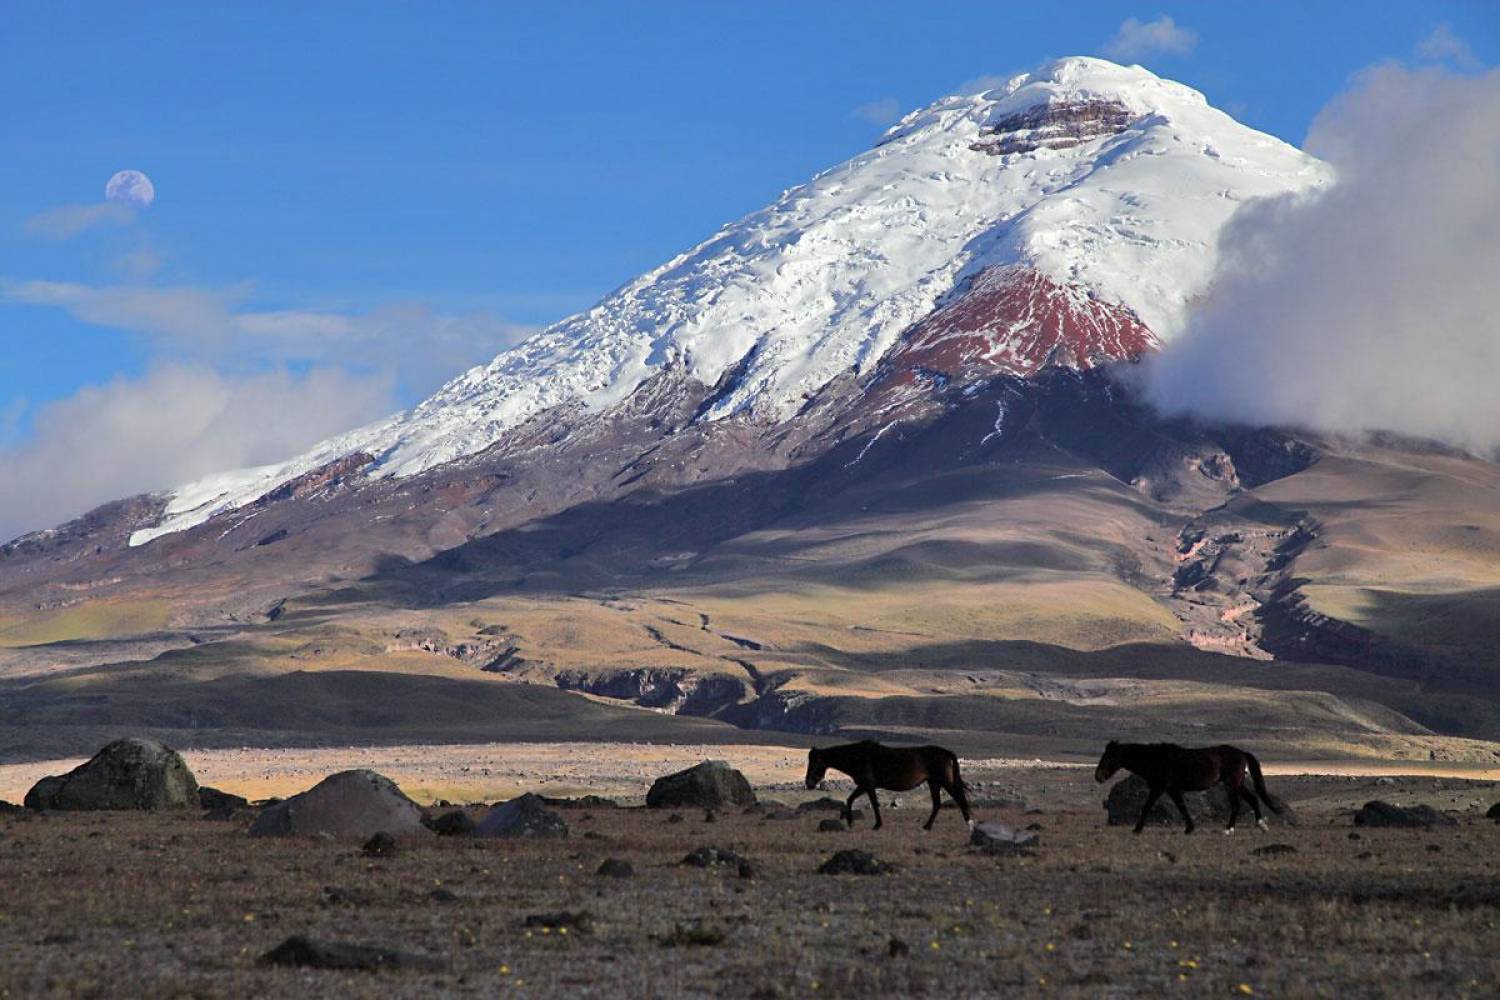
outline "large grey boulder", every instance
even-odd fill
[[[693,767],[659,778],[653,784],[646,797],[647,806],[653,808],[721,808],[727,806],[745,806],[756,802],[755,792],[744,775],[724,761],[706,760]]]
[[[473,835],[478,837],[499,838],[548,839],[563,838],[568,835],[568,826],[559,814],[548,807],[540,796],[529,793],[495,806],[476,827]]]
[[[368,838],[381,831],[395,837],[428,837],[434,834],[422,823],[422,810],[387,778],[373,771],[360,769],[340,772],[330,776],[309,790],[265,808],[250,827],[253,836],[310,836],[325,835],[341,838]]]
[[[196,807],[198,803],[198,785],[189,768],[174,750],[155,740],[130,738],[114,741],[103,748],[88,761],[67,774],[42,778],[25,796],[25,806],[34,810],[151,810]]]
[[[1424,804],[1403,807],[1379,800],[1374,800],[1366,803],[1355,815],[1353,820],[1354,826],[1371,827],[1426,829],[1435,826],[1457,825],[1453,817],[1439,812],[1432,807]]]
[[[1137,775],[1131,775],[1113,785],[1104,801],[1109,826],[1123,825],[1134,826],[1149,794],[1149,784]],[[1228,821],[1230,810],[1228,791],[1221,783],[1205,791],[1184,793],[1184,798],[1195,824],[1223,826]],[[1156,802],[1146,820],[1147,825],[1162,826],[1183,826],[1183,821],[1169,795],[1163,795]],[[1281,798],[1272,796],[1282,812],[1279,816],[1262,805],[1262,815],[1271,825],[1296,825],[1295,814]],[[1248,804],[1241,803],[1238,823],[1253,824],[1255,815]]]
[[[1039,836],[1035,831],[1014,830],[1001,823],[993,821],[986,821],[975,824],[971,831],[970,845],[987,854],[1008,854],[1035,848],[1039,843]]]

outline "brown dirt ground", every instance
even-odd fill
[[[923,834],[921,797],[903,794],[880,832],[814,833],[823,812],[783,820],[736,812],[709,824],[690,811],[679,824],[647,809],[568,810],[572,836],[549,843],[449,840],[410,844],[394,859],[365,859],[355,843],[251,840],[240,823],[212,822],[190,814],[85,814],[0,817],[0,996],[153,996],[510,994],[540,996],[867,996],[871,995],[1490,996],[1500,975],[1500,828],[1480,815],[1500,794],[1495,784],[1447,778],[1275,777],[1271,787],[1297,805],[1303,824],[1269,834],[1154,829],[1139,837],[1104,825],[1099,790],[1085,768],[973,766],[966,770],[979,795],[1014,791],[1041,812],[980,808],[980,817],[1042,828],[1035,856],[992,858],[971,853],[956,812],[944,811],[934,832]],[[291,934],[396,947],[442,959],[442,972],[347,973],[269,968],[256,959]],[[1350,808],[1373,798],[1426,802],[1460,815],[1459,826],[1424,832],[1373,829],[1351,839]],[[862,847],[901,867],[893,876],[812,875],[824,858],[844,847]],[[757,877],[678,867],[680,857],[703,843],[727,846],[755,860]],[[527,914],[584,909],[594,915],[593,933],[545,933],[522,926]],[[720,945],[666,945],[674,927],[700,925],[726,934]],[[601,879],[592,874],[605,857],[626,858],[638,869],[632,880]],[[761,794],[790,804],[810,796],[784,776]],[[1294,845],[1293,854],[1261,856],[1251,852],[1272,842]],[[430,894],[440,887],[458,898],[444,903]],[[893,936],[910,952],[890,955]]]

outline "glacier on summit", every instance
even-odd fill
[[[906,333],[992,268],[1024,269],[1135,321],[1156,341],[1171,340],[1213,274],[1217,234],[1242,201],[1317,188],[1331,177],[1325,165],[1284,142],[1241,125],[1186,86],[1097,58],[1059,59],[990,91],[946,97],[901,119],[874,147],[784,193],[769,206],[728,225],[694,248],[621,287],[593,306],[457,377],[415,409],[336,437],[285,463],[218,474],[172,491],[160,523],[131,535],[135,546],[253,502],[272,489],[356,452],[373,456],[363,472],[372,476],[409,476],[480,452],[529,418],[565,403],[599,411],[623,400],[652,375],[672,367],[705,386],[723,385],[701,417],[783,421],[840,373],[869,374]]]

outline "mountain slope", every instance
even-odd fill
[[[905,117],[873,148],[803,184],[579,314],[458,378],[411,412],[333,439],[288,463],[214,476],[174,491],[161,522],[133,535],[137,545],[250,503],[283,483],[354,455],[367,476],[408,476],[484,451],[527,420],[558,406],[579,405],[594,413],[621,402],[655,374],[675,370],[696,384],[718,388],[699,416],[712,421],[741,413],[762,421],[786,420],[842,373],[868,374],[918,322],[964,323],[965,334],[996,343],[982,352],[991,369],[1030,374],[1048,362],[1080,365],[1132,356],[1173,335],[1213,270],[1216,233],[1245,199],[1303,190],[1327,178],[1322,165],[1282,142],[1239,125],[1187,87],[1095,58],[1056,61],[988,92],[947,98]],[[973,293],[991,301],[968,308],[952,302]]]

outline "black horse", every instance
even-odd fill
[[[1095,780],[1102,784],[1123,768],[1145,779],[1149,787],[1149,793],[1133,833],[1140,834],[1152,808],[1164,792],[1170,796],[1186,823],[1185,833],[1192,834],[1195,825],[1182,796],[1183,791],[1204,791],[1221,782],[1228,788],[1231,810],[1225,833],[1234,832],[1241,799],[1250,804],[1260,828],[1267,829],[1260,807],[1261,800],[1276,814],[1282,811],[1266,790],[1260,764],[1253,754],[1227,745],[1198,749],[1191,749],[1168,743],[1152,744],[1122,743],[1110,741],[1096,769]],[[1254,792],[1245,784],[1247,776],[1253,781]]]
[[[853,803],[860,795],[868,795],[874,814],[874,829],[880,829],[882,822],[876,790],[907,791],[927,782],[932,796],[932,812],[922,829],[930,830],[940,810],[942,790],[946,790],[958,805],[965,822],[973,826],[957,756],[947,749],[932,745],[908,748],[886,747],[872,740],[810,751],[805,787],[815,788],[830,768],[843,772],[853,778],[856,788],[847,799],[843,812],[847,825],[853,826]]]

